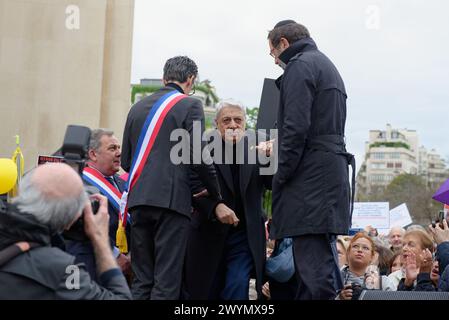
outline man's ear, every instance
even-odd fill
[[[163,78],[163,82],[164,86],[166,86],[168,82],[164,79]]]
[[[195,76],[191,75],[193,76],[191,76],[188,78],[189,82],[192,87],[194,86]]]
[[[89,149],[88,154],[89,159],[93,161],[96,161],[97,160],[97,156],[95,150],[93,149]]]
[[[289,47],[290,45],[289,41],[285,38],[283,37],[281,37],[280,41],[284,46],[285,49]]]

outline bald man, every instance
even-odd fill
[[[119,269],[111,251],[108,234],[109,220],[106,198],[100,195],[92,196],[101,203],[97,214],[93,215],[90,203],[84,190],[82,180],[73,169],[64,164],[46,164],[33,170],[24,177],[19,186],[19,194],[5,213],[0,214],[0,295],[0,299],[84,299],[88,300],[105,299],[130,299],[131,295],[125,279]],[[50,245],[51,236],[69,228],[84,213],[84,226],[86,234],[92,242],[97,263],[98,283],[93,281],[83,265],[76,265],[74,257]]]

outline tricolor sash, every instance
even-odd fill
[[[153,106],[146,119],[138,140],[137,146],[133,156],[132,163],[125,189],[122,195],[120,207],[120,219],[123,226],[126,226],[127,210],[128,212],[127,202],[129,193],[138,180],[142,172],[144,166],[150,153],[163,122],[166,116],[176,103],[188,96],[177,91],[172,91],[161,97]]]
[[[96,187],[100,190],[100,192],[108,198],[109,203],[120,212],[120,204],[122,193],[113,185],[97,170],[93,168],[89,167],[85,167],[83,171],[83,180]]]

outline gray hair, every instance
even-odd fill
[[[240,103],[231,99],[226,99],[228,100],[222,100],[218,103],[216,107],[216,111],[215,120],[217,120],[218,119],[223,108],[227,107],[231,107],[238,108],[242,111],[245,119],[246,119],[246,108]]]
[[[96,151],[100,148],[101,144],[101,138],[106,135],[107,136],[109,137],[113,135],[114,133],[113,131],[109,129],[100,128],[92,130],[89,145],[89,149],[95,150]]]
[[[417,230],[422,231],[426,233],[427,233],[426,229],[421,225],[417,224],[413,224],[408,226],[405,233],[409,232],[410,231]]]
[[[197,66],[195,62],[186,56],[177,56],[167,60],[164,66],[163,73],[163,79],[166,81],[177,81],[183,83],[187,81],[189,77],[193,76],[197,78],[198,70]]]
[[[84,190],[77,196],[68,196],[64,198],[52,198],[43,194],[39,188],[33,184],[32,179],[34,170],[24,176],[19,185],[19,195],[13,199],[13,203],[15,203],[20,211],[32,215],[40,223],[49,227],[52,232],[61,232],[73,221],[76,216],[84,207],[88,198],[86,193]]]
[[[406,231],[403,227],[397,226],[393,226],[390,230],[388,234],[388,237],[390,237],[393,230],[400,230],[402,236],[404,235]]]

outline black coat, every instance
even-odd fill
[[[51,233],[48,227],[37,222],[33,216],[21,213],[14,207],[6,213],[0,212],[0,251],[19,241],[36,242],[39,246],[9,260],[0,267],[0,299],[59,299],[82,300],[125,299],[131,299],[131,295],[125,279],[118,269],[111,269],[98,276],[98,283],[93,281],[83,264],[76,265],[75,258],[57,248],[49,246]],[[75,265],[79,271],[79,289],[74,290],[67,287],[67,283],[73,284],[73,269]]]
[[[350,190],[348,174],[348,159],[340,155],[309,147],[309,142],[328,135],[338,136],[342,142],[345,132],[346,108],[346,93],[344,84],[335,66],[324,54],[319,51],[311,38],[304,38],[294,43],[281,54],[280,59],[287,64],[284,74],[278,83],[280,87],[280,101],[277,124],[278,128],[279,163],[278,170],[273,180],[273,210],[272,237],[277,239],[308,234],[346,234],[350,225]],[[340,148],[344,150],[344,143],[341,142]]]
[[[214,199],[220,198],[218,183],[213,165],[197,164],[173,164],[170,158],[170,151],[179,141],[170,141],[170,135],[176,129],[186,129],[190,135],[190,151],[193,151],[192,142],[193,121],[199,121],[204,131],[204,114],[201,101],[190,96],[177,103],[168,113],[161,127],[150,154],[139,179],[128,195],[128,209],[142,205],[166,208],[190,217],[191,209],[191,196],[189,174],[191,168],[196,171]],[[164,95],[174,90],[174,87],[166,86],[153,94],[141,100],[130,109],[124,131],[121,158],[122,168],[129,173],[140,133],[148,114],[155,103]]]
[[[208,299],[214,278],[219,268],[228,233],[233,226],[220,223],[215,216],[215,208],[218,202],[209,198],[204,197],[194,199],[194,212],[191,223],[191,231],[187,247],[185,270],[185,284],[188,298],[203,300]],[[224,202],[230,209],[235,209],[235,192],[240,192],[245,214],[246,231],[255,269],[256,288],[260,295],[263,282],[264,270],[266,255],[265,215],[262,206],[262,197],[265,189],[271,189],[272,176],[260,176],[258,164],[247,164],[246,160],[244,164],[240,164],[239,173],[240,190],[234,190],[233,180],[230,165],[226,164],[215,164]],[[194,192],[201,191],[201,187],[193,186]]]

